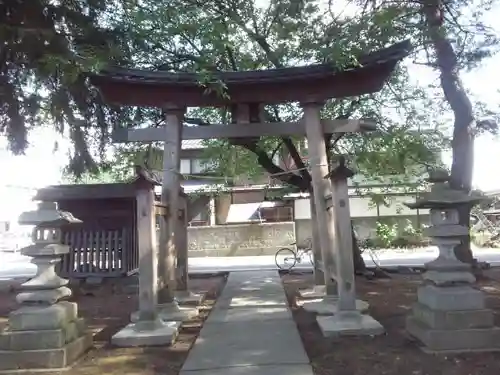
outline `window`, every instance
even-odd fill
[[[199,213],[189,222],[189,226],[205,226],[209,225],[209,212],[207,208],[205,208]]]
[[[198,174],[203,173],[207,170],[208,166],[205,160],[201,159],[181,159],[180,164],[180,173],[183,174]]]
[[[180,173],[183,174],[190,174],[191,172],[191,160],[189,159],[181,159],[180,162]]]
[[[192,159],[191,162],[191,173],[194,174],[203,173],[205,169],[205,166],[203,160],[199,159]]]

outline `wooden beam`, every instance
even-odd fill
[[[216,124],[205,126],[183,126],[182,136],[184,140],[203,139],[232,138],[247,138],[263,136],[274,136],[307,135],[303,121],[297,122],[257,123],[252,123],[250,127],[246,124],[230,124],[228,125]],[[165,137],[165,132],[164,128],[147,128],[143,129],[116,129],[111,137],[114,143],[130,142],[141,142],[164,141]],[[341,120],[333,120],[321,119],[323,133],[344,133],[376,130],[376,124],[369,120],[355,120],[351,119]]]

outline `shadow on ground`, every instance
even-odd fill
[[[282,278],[290,305],[304,345],[313,366],[315,375],[486,375],[498,375],[500,371],[500,353],[475,353],[455,355],[435,355],[425,354],[418,348],[418,344],[407,336],[404,330],[405,318],[416,299],[416,290],[422,277],[416,275],[403,275],[393,274],[391,279],[380,279],[369,281],[358,277],[357,284],[358,296],[370,303],[370,314],[382,324],[387,331],[386,335],[375,337],[324,339],[316,322],[315,315],[297,307],[296,302],[299,289],[312,287],[313,283],[312,274],[283,274]],[[496,324],[500,326],[500,282],[490,279],[480,280],[479,286],[488,294],[488,305],[496,311]]]
[[[203,278],[198,275],[189,282],[193,292],[208,291],[207,297],[200,315],[195,318],[183,323],[178,339],[172,347],[140,348],[116,348],[109,344],[112,335],[124,326],[129,323],[130,313],[136,310],[138,305],[137,296],[128,294],[125,285],[119,282],[109,283],[91,288],[74,290],[73,300],[79,303],[80,316],[84,317],[89,327],[94,333],[94,348],[90,351],[69,370],[62,372],[51,372],[52,375],[133,375],[137,374],[146,375],[178,375],[190,349],[199,333],[203,324],[225,284],[228,275],[207,275]],[[9,312],[16,308],[15,292],[4,290],[0,292],[0,324],[5,323]]]

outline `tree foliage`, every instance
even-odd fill
[[[435,66],[421,2],[356,0],[347,4],[354,11],[344,12],[343,5],[308,0],[270,1],[266,2],[234,0],[212,1],[185,0],[161,1],[68,0],[60,1],[41,0],[29,1],[6,0],[0,4],[1,18],[0,29],[5,45],[0,54],[2,106],[0,110],[0,132],[8,136],[13,152],[22,152],[27,145],[28,130],[45,122],[69,136],[74,146],[69,169],[79,174],[86,170],[97,170],[96,162],[105,160],[105,151],[109,144],[109,131],[113,126],[161,125],[161,113],[155,110],[136,108],[115,108],[105,105],[97,93],[87,84],[86,73],[108,64],[171,71],[198,71],[201,83],[213,70],[237,70],[260,69],[318,62],[331,62],[337,65],[353,61],[353,56],[410,37],[416,46],[415,61],[424,57],[424,64]],[[402,165],[429,163],[427,150],[443,144],[441,118],[435,114],[441,112],[443,101],[427,88],[417,87],[411,82],[407,68],[403,64],[381,93],[360,98],[333,101],[326,106],[324,115],[330,117],[370,117],[379,120],[381,131],[369,136],[351,135],[336,143],[334,151],[355,155],[360,172],[373,176],[400,169]],[[487,26],[478,21],[494,2],[477,0],[472,3],[463,1],[444,2],[445,31],[458,52],[459,68],[470,69],[495,50],[496,36]],[[220,173],[236,174],[259,170],[255,152],[248,149],[236,152],[238,163],[218,163]],[[269,109],[270,120],[296,120],[301,112],[292,105]],[[228,117],[219,111],[197,109],[192,114],[209,122],[222,122]],[[235,152],[226,142],[213,142],[209,155],[228,151],[220,160],[236,160],[227,156]],[[270,155],[282,139],[259,140],[258,151]],[[488,122],[481,121],[478,130],[489,126]],[[132,155],[129,147],[119,149],[118,158],[123,150]]]
[[[208,85],[213,71],[263,69],[329,61],[338,67],[355,62],[355,56],[407,38],[411,39],[416,48],[412,59],[437,71],[440,79],[435,87],[421,87],[412,80],[408,64],[401,64],[381,92],[356,98],[332,100],[325,105],[323,116],[330,118],[373,118],[379,123],[379,131],[369,134],[347,134],[340,139],[327,135],[324,140],[332,158],[339,154],[348,155],[361,174],[372,177],[390,174],[393,178],[413,180],[423,176],[422,170],[436,163],[436,151],[453,145],[452,185],[470,191],[474,136],[481,131],[496,129],[493,121],[485,121],[484,116],[496,117],[480,103],[474,106],[460,79],[460,71],[472,69],[497,50],[497,34],[480,20],[491,8],[495,0],[424,0],[414,1],[392,0],[354,0],[348,3],[350,11],[345,11],[335,2],[324,3],[317,0],[252,1],[240,0],[139,0],[5,0],[0,3],[0,34],[4,43],[0,53],[0,133],[7,135],[13,152],[21,152],[26,148],[29,130],[44,123],[52,123],[57,131],[68,135],[74,145],[69,164],[70,170],[78,175],[87,170],[107,169],[110,161],[124,169],[139,157],[148,161],[154,154],[155,145],[117,147],[112,160],[106,160],[110,128],[117,126],[161,126],[163,119],[160,110],[137,108],[115,108],[104,103],[98,94],[88,83],[87,74],[107,64],[159,70],[199,72],[201,85]],[[233,176],[259,172],[263,169],[287,183],[304,190],[310,189],[310,177],[303,159],[306,155],[299,139],[284,137],[272,137],[245,141],[236,147],[230,141],[216,140],[208,142],[207,156],[218,175]],[[292,121],[300,118],[302,112],[294,105],[267,107],[268,121]],[[189,115],[208,123],[229,122],[229,109],[199,109],[192,109]],[[287,173],[273,161],[276,153],[291,157],[297,170]],[[448,129],[445,112],[450,107],[454,114],[453,127]],[[223,81],[214,86],[224,95]]]
[[[330,62],[340,67],[347,62],[352,63],[355,56],[404,39],[406,35],[384,26],[388,19],[380,18],[377,23],[365,16],[342,16],[332,11],[326,13],[318,1],[271,1],[265,6],[259,6],[260,2],[235,0],[204,2],[192,0],[176,0],[161,5],[155,1],[143,1],[140,6],[135,4],[127,9],[129,40],[148,39],[146,53],[144,46],[138,47],[140,66],[179,71],[209,72],[215,70],[240,70],[263,69],[309,63]],[[440,109],[441,101],[430,98],[422,88],[412,85],[406,67],[401,65],[381,93],[357,98],[349,98],[329,101],[324,110],[324,116],[330,118],[372,118],[377,120],[381,130],[373,134],[351,134],[336,142],[330,137],[326,138],[328,148],[332,154],[349,154],[362,174],[377,177],[388,173],[409,179],[408,171],[421,171],[407,166],[435,164],[436,154],[428,151],[439,149],[446,141],[442,135],[439,120],[435,115]],[[217,173],[224,176],[255,175],[262,173],[263,168],[271,173],[278,174],[305,191],[309,186],[308,177],[296,172],[288,175],[273,162],[273,157],[277,152],[301,158],[307,155],[299,155],[297,139],[277,137],[267,137],[256,140],[250,140],[236,149],[228,140],[208,140],[206,156]],[[268,121],[295,121],[301,117],[301,110],[293,105],[267,107]],[[207,123],[223,123],[228,121],[228,110],[194,109],[189,116],[201,118]],[[128,154],[139,146],[121,147],[121,152]]]
[[[495,2],[491,0],[464,1],[424,0],[414,2],[374,1],[360,1],[366,11],[374,17],[380,14],[398,14],[393,19],[392,27],[407,31],[418,47],[420,63],[430,67],[438,73],[440,87],[447,106],[453,112],[452,149],[452,161],[450,181],[451,187],[469,193],[472,188],[472,182],[474,158],[474,140],[476,135],[484,131],[497,131],[496,118],[498,113],[487,111],[482,103],[474,104],[461,79],[461,72],[477,67],[483,60],[497,52],[499,43],[498,35],[492,28],[482,22],[484,13],[490,11]],[[473,256],[470,247],[470,235],[462,237],[461,244],[454,249],[460,260],[473,263]],[[463,207],[459,212],[460,224],[470,227],[470,207]]]
[[[113,16],[113,1],[99,0],[64,0],[60,1],[40,0],[5,0],[0,3],[0,38],[3,43],[0,54],[0,134],[7,135],[11,151],[22,154],[28,145],[29,129],[51,123],[57,131],[68,136],[74,146],[69,162],[71,169],[77,173],[97,167],[93,157],[96,152],[104,149],[107,139],[109,124],[122,122],[122,111],[105,105],[96,91],[89,86],[85,74],[101,67],[108,61],[121,63],[117,47],[120,43],[121,35],[116,29],[104,26],[106,20]]]

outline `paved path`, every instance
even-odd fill
[[[313,373],[296,326],[289,309],[282,283],[277,271],[243,271],[230,274],[226,285],[214,308],[207,319],[179,375],[312,375]]]

